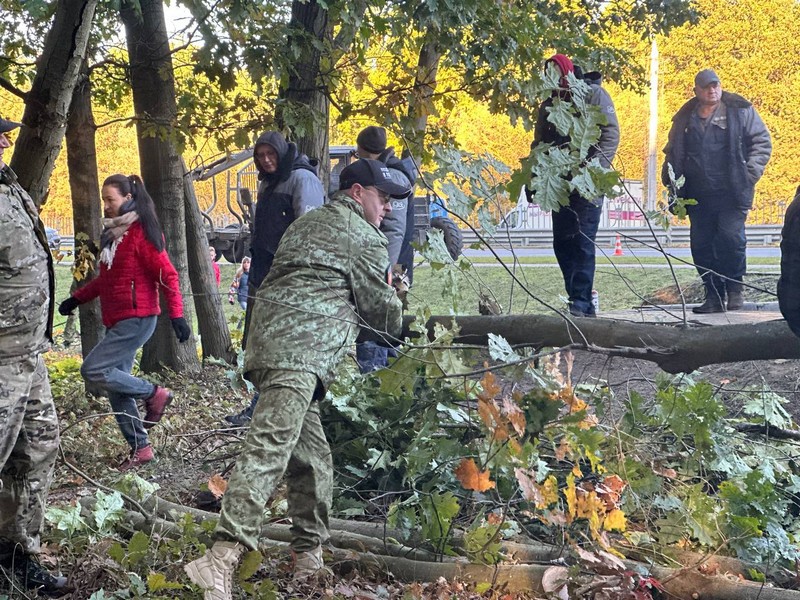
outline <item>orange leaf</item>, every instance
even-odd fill
[[[223,479],[221,475],[215,474],[207,481],[208,490],[217,498],[221,498],[226,491],[227,487],[227,481]]]
[[[456,469],[455,474],[462,485],[465,489],[483,492],[495,487],[495,483],[489,479],[490,473],[488,470],[480,472],[474,460],[470,458],[464,458]]]
[[[484,375],[481,381],[482,392],[478,394],[479,399],[490,400],[500,395],[501,388],[497,383],[496,376],[490,371]]]

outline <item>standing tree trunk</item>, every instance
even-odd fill
[[[19,183],[27,190],[37,206],[41,206],[49,185],[49,180],[62,144],[67,124],[67,116],[74,88],[84,61],[97,0],[59,0],[52,27],[47,35],[31,90],[27,94],[23,121],[26,127],[21,128],[11,164],[19,179]]]
[[[187,176],[183,178],[186,221],[186,230],[189,273],[198,320],[198,328],[204,357],[216,357],[235,365],[236,355],[232,348],[229,329],[224,314],[220,296],[209,258],[208,242],[203,225],[203,221],[191,178]],[[181,162],[184,173],[186,170],[185,163]]]
[[[74,258],[78,274],[74,278],[74,287],[81,288],[94,278],[97,272],[97,260],[102,218],[97,167],[97,156],[95,142],[96,128],[91,105],[91,85],[87,68],[84,62],[72,99],[66,131],[67,160],[73,212],[73,222],[75,235]],[[103,332],[99,301],[96,299],[79,307],[81,350],[84,358],[101,339]]]
[[[331,51],[333,27],[328,18],[328,11],[315,0],[293,0],[288,43],[290,53],[298,57],[288,79],[288,84],[279,90],[279,97],[287,102],[288,108],[277,111],[276,120],[280,128],[292,128],[299,152],[320,160],[320,178],[323,182],[324,189],[328,189],[329,172],[328,153],[328,135],[330,115],[330,107],[328,95],[329,83],[325,81],[321,68],[324,60],[329,71],[332,67],[332,56]],[[288,113],[293,115],[291,123],[287,117]],[[323,56],[322,47],[329,49]]]
[[[179,275],[181,290],[191,290],[188,270],[181,158],[176,147],[174,125],[177,113],[176,97],[170,48],[165,23],[162,0],[139,0],[140,13],[131,3],[123,4],[121,15],[125,27],[130,65],[130,74],[139,141],[139,154],[143,180],[156,205],[166,238],[168,253]],[[167,312],[163,309],[156,331],[144,347],[140,368],[146,372],[158,371],[163,365],[178,372],[200,370],[194,338],[183,344],[178,343],[171,326]],[[190,324],[193,320],[192,303],[184,301],[185,317]]]
[[[428,116],[432,110],[432,98],[436,88],[438,68],[441,57],[441,52],[435,43],[431,41],[424,41],[419,54],[414,88],[415,92],[408,108],[408,118],[410,122],[409,141],[409,149],[414,157],[422,161],[424,149],[424,141],[427,125]]]

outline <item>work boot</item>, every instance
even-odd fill
[[[173,398],[173,393],[168,389],[156,385],[153,394],[145,400],[146,414],[144,419],[143,426],[146,429],[152,428],[156,424],[162,419],[164,412],[171,402]]]
[[[224,418],[228,423],[236,427],[240,427],[249,426],[252,419],[253,410],[251,406],[248,406],[240,412],[234,415],[229,415]]]
[[[316,548],[307,552],[298,552],[292,551],[294,566],[294,571],[293,578],[300,580],[307,579],[321,574],[325,574],[329,572],[325,567],[323,559],[321,545]]]
[[[25,554],[17,552],[12,557],[2,560],[2,566],[12,571],[16,579],[27,589],[36,589],[48,595],[57,595],[71,591],[67,586],[67,578],[60,575],[54,575],[41,565],[35,555]]]
[[[734,311],[743,309],[744,300],[743,293],[740,291],[729,291],[727,299],[727,311]]]
[[[700,305],[693,308],[692,311],[697,314],[702,314],[721,313],[725,311],[722,301],[718,296],[714,295],[715,296],[707,296],[703,304]]]
[[[260,395],[256,392],[247,407],[238,414],[226,416],[224,420],[236,427],[240,427],[249,426]]]
[[[122,462],[118,468],[119,472],[125,472],[139,467],[153,460],[154,460],[154,453],[151,446],[149,445],[132,451],[129,457]]]
[[[184,570],[192,582],[204,589],[204,600],[232,600],[232,576],[236,569],[238,561],[245,549],[243,545],[236,542],[226,542],[218,541],[206,552],[204,556],[185,565]]]

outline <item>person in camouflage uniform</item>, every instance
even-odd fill
[[[340,191],[329,203],[295,220],[281,240],[270,272],[256,296],[244,366],[247,377],[256,384],[261,397],[223,501],[220,519],[213,536],[217,541],[205,556],[184,566],[191,580],[205,589],[205,600],[231,599],[231,576],[244,549],[257,550],[265,504],[283,474],[287,474],[288,499],[296,577],[310,576],[323,568],[321,546],[328,538],[328,512],[331,502],[333,475],[330,451],[320,420],[317,401],[322,398],[338,366],[353,345],[361,327],[369,327],[394,337],[400,335],[403,304],[388,279],[390,273],[386,239],[378,229],[384,215],[391,211],[391,197],[405,197],[410,190],[393,182],[386,166],[375,160],[360,160],[345,168],[340,177]]]
[[[15,173],[3,162],[3,152],[11,146],[10,132],[20,124],[0,118],[0,468],[0,566],[11,571],[26,588],[42,588],[48,592],[63,590],[67,578],[51,575],[35,558],[40,549],[40,531],[43,521],[46,497],[50,486],[59,443],[59,426],[46,368],[41,355],[49,349],[52,336],[54,279],[53,264],[44,228],[32,199],[18,183]]]

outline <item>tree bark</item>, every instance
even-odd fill
[[[290,51],[299,54],[293,69],[289,74],[288,83],[279,90],[279,98],[287,102],[288,106],[277,111],[276,118],[279,127],[292,129],[295,133],[294,138],[300,152],[320,160],[320,176],[324,189],[328,189],[329,178],[328,147],[328,136],[330,116],[330,105],[328,96],[329,84],[325,79],[327,71],[333,68],[331,52],[324,55],[319,46],[331,49],[333,25],[328,18],[328,11],[315,0],[293,0],[288,44]],[[326,73],[321,69],[325,60]]]
[[[97,272],[97,260],[102,218],[95,139],[96,128],[91,105],[91,85],[86,64],[84,62],[72,99],[66,132],[67,161],[72,202],[75,239],[73,257],[79,266],[85,261],[91,268],[80,278],[74,278],[75,288],[81,288],[94,278]],[[82,355],[84,359],[101,339],[104,332],[101,316],[99,301],[96,299],[79,307],[81,346]]]
[[[121,10],[121,16],[125,26],[130,65],[130,74],[139,141],[139,154],[143,180],[156,205],[166,238],[168,253],[179,275],[181,290],[190,290],[187,253],[181,158],[175,142],[176,132],[174,128],[177,113],[176,96],[171,55],[161,0],[140,0],[140,13],[130,4],[125,4]],[[193,337],[185,343],[178,344],[162,301],[162,312],[155,333],[145,345],[140,366],[144,372],[154,372],[165,366],[177,372],[199,370],[200,366]],[[185,317],[190,324],[193,320],[192,302],[184,302]]]
[[[438,68],[441,57],[441,52],[436,43],[428,39],[423,42],[418,58],[413,98],[408,107],[408,117],[410,121],[410,126],[408,143],[412,156],[422,159],[424,150],[424,140],[427,127],[428,116],[432,110],[432,98],[435,92],[437,81]]]
[[[23,121],[26,127],[21,128],[10,167],[17,173],[20,183],[28,192],[38,207],[42,205],[46,196],[51,175],[65,135],[68,111],[81,66],[84,62],[97,0],[59,0],[52,27],[48,33],[32,86],[27,95]]]
[[[562,317],[535,315],[507,315],[503,316],[433,316],[426,324],[431,340],[436,322],[448,328],[455,322],[461,331],[454,342],[469,344],[488,345],[488,334],[492,333],[504,337],[510,344],[540,347],[557,347],[568,346],[605,354],[652,361],[668,373],[690,372],[705,365],[743,361],[800,358],[800,341],[791,331],[783,319],[750,324],[692,327],[635,323],[596,318],[572,318],[571,322]]]
[[[205,357],[217,357],[231,364],[235,363],[236,355],[232,348],[229,329],[224,314],[220,294],[209,259],[208,242],[203,225],[203,221],[191,178],[183,177],[186,224],[187,251],[190,277],[203,355]],[[186,172],[186,165],[181,161],[182,169]],[[224,281],[220,285],[226,285]]]

